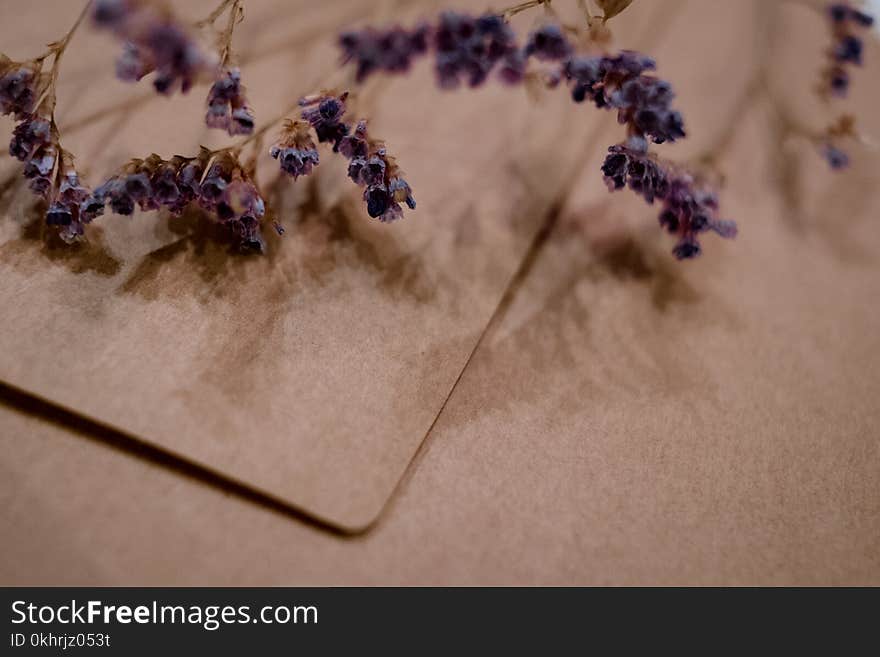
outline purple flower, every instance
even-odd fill
[[[90,195],[89,189],[81,183],[78,173],[70,166],[65,172],[61,179],[58,194],[58,198],[62,203],[74,205],[78,205],[85,201]]]
[[[96,218],[104,214],[106,202],[106,197],[97,190],[95,190],[81,203],[79,209],[80,215],[85,223],[89,223]]]
[[[441,14],[434,36],[434,46],[436,50],[436,60],[435,67],[440,87],[446,89],[456,89],[463,81],[472,87],[478,86],[486,80],[497,64],[518,50],[515,35],[502,16],[494,14],[486,14],[477,18],[464,14],[449,11]]]
[[[95,0],[92,12],[92,19],[96,25],[116,30],[121,28],[127,18],[133,14],[137,7],[143,3],[138,0]]]
[[[4,55],[0,55],[0,113],[5,115],[12,114],[19,120],[24,119],[35,109],[33,104],[37,101],[40,76],[39,67],[33,63],[24,63],[14,62]]]
[[[365,188],[363,195],[369,216],[384,222],[392,222],[403,217],[401,204],[405,204],[411,209],[415,209],[416,205],[410,186],[404,178],[394,158],[388,155],[386,148],[382,142],[369,139],[366,121],[360,120],[353,134],[347,136],[340,142],[338,151],[349,160],[348,174],[350,179],[358,185]]]
[[[533,56],[542,61],[557,61],[567,59],[571,54],[573,49],[560,25],[553,23],[548,23],[535,30],[529,36],[525,48],[525,54],[529,57]]]
[[[50,121],[42,117],[31,115],[13,129],[13,137],[10,143],[9,151],[11,155],[22,162],[26,162],[30,159],[40,150],[51,145],[54,140]]]
[[[265,246],[260,231],[260,221],[265,213],[265,204],[258,190],[236,156],[227,150],[211,157],[211,163],[198,189],[197,200],[202,207],[212,212],[220,222],[229,226],[240,239],[241,245],[249,250],[257,250],[262,252]]]
[[[343,33],[338,40],[343,53],[343,63],[355,62],[357,66],[356,80],[360,83],[367,79],[373,72],[402,73],[408,71],[414,58],[423,55],[427,52],[430,29],[427,25],[420,25],[410,31],[397,26],[384,30],[369,28],[359,31],[351,31]]]
[[[212,86],[207,99],[208,107],[206,118],[207,127],[225,129],[231,136],[242,135],[248,135],[253,133],[255,121],[253,113],[249,107],[241,82],[241,75],[239,69],[233,68],[221,72]]]
[[[829,6],[828,11],[833,39],[833,45],[829,52],[829,64],[824,73],[825,93],[837,97],[845,97],[850,86],[850,76],[846,69],[848,65],[863,65],[864,42],[857,32],[870,28],[875,23],[872,16],[854,7],[848,2],[835,2]]]
[[[836,67],[831,69],[829,76],[829,85],[832,95],[841,98],[846,96],[848,92],[850,84],[850,78],[846,70],[840,67]]]
[[[154,86],[159,93],[170,94],[179,88],[186,94],[197,78],[213,68],[215,57],[204,52],[184,24],[176,19],[166,6],[149,0],[95,0],[92,9],[92,20],[96,27],[110,30],[124,42],[124,49],[117,61],[117,76],[124,81],[136,81],[155,70]]]
[[[361,119],[358,123],[353,133],[342,139],[340,143],[339,152],[345,157],[351,160],[355,158],[366,159],[369,150],[369,146],[367,134],[367,122]]]
[[[869,28],[873,26],[875,21],[874,17],[860,10],[852,9],[850,15],[853,21],[860,26],[865,28]]]
[[[852,35],[847,35],[842,38],[835,48],[834,55],[837,61],[841,63],[852,63],[858,65],[862,64],[863,43],[861,39]]]
[[[305,98],[300,101],[300,106],[304,108],[301,113],[302,118],[314,128],[320,143],[333,143],[333,151],[338,151],[341,141],[350,133],[350,126],[341,121],[346,111],[346,100],[349,92],[345,92],[338,96],[330,95],[321,95]]]
[[[832,169],[836,171],[847,168],[850,163],[849,155],[844,151],[829,143],[823,146],[822,150],[822,154]]]
[[[522,83],[525,79],[527,64],[527,58],[521,50],[513,50],[503,58],[499,70],[499,79],[504,83],[512,86]]]
[[[29,182],[30,189],[37,195],[46,197],[53,182],[53,175],[58,158],[59,150],[57,136],[50,122],[42,117],[32,115],[15,127],[9,149],[11,155],[24,163],[23,175]]]
[[[670,107],[675,96],[669,82],[644,74],[657,68],[654,60],[641,54],[629,51],[624,51],[616,56],[574,56],[563,64],[563,75],[572,85],[572,97],[577,103],[589,99],[599,108],[612,108],[617,110],[619,121],[629,126],[633,134],[646,136],[658,144],[675,141],[685,136],[684,123],[681,114]]]
[[[397,203],[404,203],[412,210],[416,209],[416,201],[412,195],[412,191],[406,180],[400,177],[394,177],[389,180],[388,188],[393,200]]]
[[[611,147],[602,168],[607,185],[613,191],[627,186],[651,204],[658,199],[664,204],[658,217],[661,226],[679,238],[673,252],[678,259],[689,259],[700,255],[699,234],[712,231],[725,238],[734,238],[737,232],[735,223],[717,218],[718,198],[714,192],[702,185],[690,174],[658,160],[647,152],[647,141],[635,136],[623,144]]]
[[[104,213],[105,204],[109,203],[113,213],[126,216],[133,215],[136,205],[147,211],[163,208],[178,216],[191,202],[196,202],[217,220],[230,228],[245,249],[251,250],[264,247],[260,229],[261,220],[265,214],[265,204],[257,188],[234,154],[227,151],[213,153],[203,148],[199,155],[191,158],[179,156],[166,160],[155,154],[143,160],[133,160],[89,195],[87,189],[76,194],[77,211],[83,223],[87,223]]]
[[[848,19],[849,13],[849,8],[846,4],[840,3],[832,3],[829,8],[829,15],[833,23],[839,24],[844,22]]]
[[[54,202],[49,208],[46,215],[46,221],[47,225],[64,226],[69,225],[73,219],[72,213],[68,205],[58,202]]]
[[[123,51],[116,60],[116,75],[118,79],[128,82],[137,82],[150,73],[155,69],[154,64],[145,58],[137,47],[126,41],[123,45]]]
[[[60,228],[59,235],[66,243],[72,243],[83,236],[85,224],[90,222],[95,217],[82,213],[82,204],[91,196],[88,188],[82,184],[74,166],[73,158],[67,151],[61,150],[59,157],[56,182],[49,187],[44,194],[49,204],[45,219],[47,225]]]
[[[282,132],[281,139],[270,149],[270,155],[275,159],[279,160],[281,170],[296,179],[301,176],[309,175],[315,166],[319,164],[320,158],[310,134],[310,124],[304,121],[287,121]]]

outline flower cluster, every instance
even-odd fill
[[[50,202],[46,215],[46,225],[58,227],[60,236],[66,243],[71,243],[82,237],[84,233],[84,225],[91,222],[95,217],[87,203],[90,196],[90,190],[81,183],[79,176],[74,166],[73,159],[69,152],[61,150],[59,157],[58,184],[46,197]]]
[[[369,28],[359,31],[349,31],[342,34],[339,39],[339,44],[343,52],[343,63],[356,62],[357,67],[356,78],[357,82],[364,82],[373,72],[400,73],[408,71],[414,58],[427,53],[430,30],[429,26],[422,24],[409,31],[397,26],[384,30]]]
[[[477,87],[487,80],[497,66],[500,80],[513,84],[523,81],[526,64],[526,55],[516,42],[516,36],[501,14],[488,13],[477,17],[453,11],[441,13],[436,25],[421,24],[411,31],[397,26],[384,30],[372,28],[342,33],[339,40],[344,62],[355,62],[357,67],[356,81],[361,82],[374,72],[401,73],[408,71],[414,58],[426,54],[432,47],[435,53],[435,69],[440,87],[446,89],[456,89],[464,82],[471,87]]]
[[[524,54],[528,57],[534,57],[542,61],[558,61],[565,60],[571,56],[573,49],[561,27],[555,23],[547,23],[531,32],[526,43]]]
[[[30,181],[29,186],[35,194],[44,195],[52,184],[52,178],[59,152],[57,129],[53,126],[50,120],[36,115],[30,115],[14,128],[13,135],[9,148],[10,155],[24,163],[24,176]]]
[[[863,41],[858,34],[859,30],[870,28],[874,23],[874,17],[855,7],[849,2],[834,2],[829,6],[828,11],[834,42],[829,52],[830,64],[825,73],[825,79],[827,92],[834,96],[842,97],[847,95],[850,84],[850,76],[846,66],[853,65],[860,66],[863,62]]]
[[[615,56],[575,56],[565,62],[563,72],[572,87],[572,97],[577,103],[589,99],[599,108],[617,109],[620,123],[628,125],[633,134],[645,136],[657,144],[674,141],[685,136],[683,118],[679,112],[670,108],[674,95],[669,82],[645,74],[656,69],[656,64],[653,59],[635,52],[624,51]]]
[[[824,99],[845,97],[850,89],[851,81],[849,67],[862,65],[864,45],[859,32],[874,26],[874,18],[848,1],[840,1],[829,4],[827,11],[834,42],[828,52],[829,62],[823,74],[819,94]],[[822,155],[833,171],[838,171],[849,167],[850,159],[848,153],[840,147],[841,140],[858,138],[854,116],[844,115],[827,129],[825,133],[815,139]]]
[[[81,184],[72,155],[61,147],[58,131],[52,116],[55,100],[51,76],[42,72],[42,58],[28,62],[15,62],[0,53],[0,111],[5,115],[12,114],[18,122],[14,129],[9,146],[10,155],[24,164],[23,173],[32,192],[47,203],[46,224],[59,227],[61,238],[70,243],[83,234],[83,224],[91,220],[88,213],[82,211],[81,206],[91,192]]]
[[[117,61],[117,77],[125,81],[137,81],[155,70],[154,86],[159,93],[170,94],[179,88],[186,93],[200,76],[214,68],[215,62],[214,58],[202,50],[186,25],[176,19],[168,6],[161,0],[95,0],[92,9],[92,19],[95,26],[110,30],[125,43],[123,52]]]
[[[402,203],[415,210],[416,203],[409,185],[403,177],[394,157],[388,155],[384,143],[368,138],[366,121],[360,120],[353,134],[342,139],[338,151],[349,160],[348,175],[356,184],[365,188],[363,196],[366,203],[369,216],[384,222],[392,222],[402,217]]]
[[[691,175],[671,168],[648,154],[648,140],[658,145],[685,137],[683,116],[671,107],[675,96],[669,83],[650,74],[657,68],[652,58],[630,51],[601,56],[578,54],[561,25],[547,21],[531,32],[522,48],[502,15],[486,14],[477,18],[454,12],[442,13],[428,43],[436,50],[436,69],[441,89],[457,88],[464,80],[472,87],[483,83],[497,66],[501,79],[512,84],[524,82],[530,59],[554,64],[545,77],[548,86],[558,86],[564,79],[570,87],[574,102],[592,101],[599,109],[617,110],[619,122],[628,126],[629,145],[613,146],[603,168],[610,189],[631,188],[652,204],[655,198],[664,200],[664,225],[680,237],[674,253],[681,259],[699,256],[698,233],[711,230],[730,238],[736,233],[734,224],[715,219],[716,197],[699,187]],[[354,134],[339,141],[339,150],[351,158],[350,175],[358,183],[366,186],[365,196],[371,216],[383,209],[382,201],[393,183],[391,178],[375,190],[370,186],[390,169],[383,147],[372,147],[368,155],[348,155],[365,151],[366,126],[361,122]],[[404,30],[393,28],[399,50],[387,55],[396,62],[405,59],[407,66],[381,65],[380,32],[371,29],[342,35],[340,41],[346,61],[357,61],[360,80],[378,69],[391,72],[406,71],[412,55],[424,52],[405,45]],[[620,13],[630,2],[608,4],[610,14]],[[409,202],[408,185],[395,199]]]
[[[83,206],[91,192],[81,183],[71,154],[61,147],[57,129],[52,120],[38,114],[29,114],[15,127],[9,149],[10,154],[24,164],[23,175],[29,182],[29,188],[37,196],[45,200],[48,205],[46,224],[60,228],[60,236],[67,242],[72,242],[83,234],[83,226],[93,218]]]
[[[311,124],[305,121],[289,121],[285,122],[280,141],[271,147],[270,154],[273,158],[279,160],[282,171],[296,179],[301,176],[309,175],[320,160],[316,147],[311,135]]]
[[[47,80],[41,73],[40,66],[33,62],[20,63],[11,60],[6,56],[0,53],[0,112],[4,115],[12,114],[19,120],[23,119],[33,111],[41,88]]]
[[[564,78],[570,84],[575,102],[590,100],[599,108],[618,110],[620,122],[629,126],[632,134],[643,135],[658,144],[674,141],[685,136],[683,117],[670,106],[675,97],[670,84],[647,73],[656,69],[654,60],[639,53],[624,51],[615,56],[577,55],[562,26],[548,21],[530,33],[523,48],[518,45],[515,33],[501,15],[489,13],[476,18],[452,11],[441,14],[435,27],[420,26],[413,34],[397,27],[384,32],[369,28],[360,32],[346,32],[340,38],[344,61],[357,61],[359,80],[375,71],[402,72],[408,70],[411,57],[424,52],[425,34],[431,34],[430,44],[436,49],[436,70],[440,87],[446,89],[458,88],[464,80],[472,87],[481,85],[498,66],[500,78],[511,85],[524,81],[528,59],[559,63],[559,67],[548,76],[552,87]]]
[[[241,73],[237,67],[221,71],[211,88],[208,97],[208,110],[206,116],[206,125],[211,128],[223,129],[227,131],[230,136],[249,135],[253,133],[255,122],[255,117],[247,102],[244,88],[241,83]]]
[[[849,114],[845,114],[827,127],[822,136],[818,140],[818,145],[822,156],[833,170],[837,171],[847,168],[850,163],[850,158],[847,152],[840,146],[843,141],[858,139],[855,116]]]
[[[334,152],[338,151],[340,141],[350,133],[350,126],[342,121],[347,109],[346,102],[349,92],[345,92],[339,95],[320,94],[304,98],[298,103],[302,108],[301,117],[313,127],[320,143],[332,143]]]
[[[106,204],[116,215],[133,215],[136,205],[146,212],[165,208],[173,214],[181,214],[187,206],[195,202],[222,224],[231,228],[244,249],[262,252],[265,246],[259,226],[265,213],[265,204],[248,171],[239,161],[237,154],[230,151],[215,153],[203,149],[197,157],[176,156],[167,161],[155,154],[143,159],[134,159],[98,188],[84,203],[91,216],[103,214]]]
[[[737,233],[736,223],[716,218],[719,207],[717,195],[690,174],[658,159],[649,153],[647,141],[640,137],[631,137],[627,142],[611,147],[602,168],[606,183],[612,191],[628,187],[641,196],[651,205],[657,199],[664,205],[659,216],[660,225],[679,239],[672,253],[680,260],[695,258],[702,253],[698,238],[701,233],[712,231],[725,238],[733,238]]]
[[[448,11],[441,14],[433,36],[436,53],[435,69],[440,87],[446,89],[456,89],[464,80],[471,87],[476,87],[486,81],[495,67],[502,62],[501,74],[502,80],[512,83],[521,81],[525,68],[525,60],[516,41],[516,35],[502,16],[495,14],[486,14],[476,18],[460,13]]]
[[[361,119],[353,133],[343,120],[346,110],[347,92],[340,95],[322,94],[302,100],[302,120],[286,122],[279,141],[270,149],[271,156],[279,161],[281,170],[294,178],[310,174],[319,163],[319,156],[310,131],[314,130],[319,142],[332,142],[334,150],[349,160],[348,177],[365,190],[363,195],[369,216],[384,222],[392,222],[402,217],[402,203],[415,210],[416,205],[410,186],[403,177],[395,159],[388,154],[384,143],[370,138],[367,133],[367,122]]]

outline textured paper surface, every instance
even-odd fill
[[[743,223],[741,241],[713,250],[713,259],[687,270],[670,261],[653,233],[637,220],[641,208],[608,206],[589,193],[571,204],[466,370],[394,501],[377,526],[364,536],[343,540],[233,493],[105,445],[103,436],[75,422],[63,426],[0,407],[0,533],[5,537],[0,582],[21,584],[384,585],[392,584],[870,585],[880,585],[880,449],[878,445],[878,296],[880,285],[877,156],[859,157],[855,171],[832,179],[810,152],[795,149],[787,166],[798,169],[804,207],[790,214],[771,181],[776,161],[755,154],[772,138],[760,109],[749,112],[726,164],[733,171],[724,203]]]
[[[124,453],[105,444],[125,445],[93,426],[45,412],[6,393],[0,417],[0,528],[7,557],[0,563],[3,583],[143,584],[880,584],[880,446],[878,442],[880,253],[878,155],[856,148],[853,171],[832,176],[809,146],[797,140],[777,150],[773,114],[765,104],[736,102],[749,77],[743,47],[754,34],[735,3],[697,0],[685,5],[654,51],[681,94],[692,135],[674,157],[689,158],[717,141],[732,121],[738,132],[721,161],[730,179],[723,206],[743,229],[736,242],[707,241],[707,258],[684,266],[674,263],[647,207],[623,194],[610,198],[595,175],[602,149],[587,150],[578,188],[486,335],[386,514],[368,534],[343,541],[202,475],[139,452]],[[789,35],[772,57],[774,90],[799,120],[817,121],[806,92],[821,61],[822,24],[810,13],[793,9],[779,33]],[[876,85],[867,72],[858,79],[853,102],[868,134],[879,134]],[[48,266],[30,255],[32,273]],[[880,49],[870,47],[868,61],[880,61]],[[710,55],[726,65],[707,66]]]
[[[169,222],[154,215],[101,218],[84,247],[74,250],[45,241],[25,191],[15,188],[15,167],[8,167],[0,247],[0,380],[114,427],[348,530],[363,528],[376,517],[441,408],[535,234],[550,212],[569,171],[577,169],[590,136],[608,117],[572,104],[561,91],[531,104],[522,92],[493,84],[478,92],[445,94],[436,90],[427,61],[407,78],[381,82],[364,94],[374,130],[400,159],[417,194],[419,209],[391,227],[371,222],[329,151],[316,180],[267,186],[268,201],[289,231],[283,239],[271,238],[266,258],[241,258],[210,239],[211,229],[196,219]],[[250,1],[241,33],[243,74],[259,117],[271,116],[303,93],[338,56],[333,47],[336,29],[363,15],[393,16],[393,3],[298,3]],[[88,167],[91,182],[130,157],[193,151],[202,138],[203,88],[186,100],[152,99],[148,90],[136,113],[65,133],[65,144]],[[110,40],[84,32],[68,55],[58,113],[74,125],[121,98],[140,98],[145,90],[111,82]],[[76,14],[70,3],[41,2],[42,12],[57,6],[43,37],[20,35],[3,43],[15,57],[54,35]],[[622,36],[648,34],[655,15],[649,11],[621,24]],[[435,8],[429,3],[409,3],[399,18],[412,21]],[[32,19],[33,7],[5,23],[7,32]],[[305,49],[283,47],[288,33],[307,40]],[[210,2],[185,8],[194,17],[207,12]]]

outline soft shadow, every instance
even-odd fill
[[[297,508],[193,462],[180,457],[113,428],[84,417],[4,383],[0,382],[0,406],[58,427],[80,439],[86,439],[134,457],[139,458],[152,465],[162,467],[177,475],[212,488],[223,494],[232,495],[271,511],[345,538],[355,535],[320,519],[312,516]]]
[[[197,206],[190,206],[179,218],[163,212],[158,219],[157,232],[171,232],[181,238],[144,256],[120,288],[120,292],[139,295],[153,301],[165,292],[176,294],[188,293],[194,296],[202,296],[206,289],[221,295],[234,289],[232,282],[245,279],[245,270],[251,260],[266,259],[268,264],[274,262],[278,248],[277,237],[271,229],[264,231],[267,245],[266,253],[262,255],[242,250],[239,242],[231,229],[218,223]],[[177,272],[172,281],[167,281],[163,275],[166,270]]]
[[[437,292],[436,283],[428,277],[421,253],[407,252],[394,236],[391,227],[376,223],[366,216],[359,204],[344,198],[328,205],[322,201],[316,179],[304,181],[300,189],[294,190],[287,179],[279,179],[265,189],[269,215],[264,223],[265,255],[243,254],[231,231],[213,220],[196,206],[180,217],[163,217],[157,232],[170,231],[181,238],[145,256],[119,290],[123,293],[139,294],[147,299],[155,299],[164,293],[193,296],[206,300],[212,296],[236,297],[245,292],[246,285],[275,283],[280,296],[294,293],[296,281],[301,279],[322,285],[328,284],[340,269],[366,270],[376,277],[377,287],[389,294],[402,294],[421,303],[429,302]],[[285,226],[286,232],[280,237],[271,226],[274,219]]]
[[[57,230],[45,225],[46,204],[42,200],[28,204],[23,211],[23,219],[19,227],[19,236],[0,245],[0,262],[11,265],[21,270],[32,272],[38,268],[41,260],[46,260],[54,264],[63,266],[74,274],[92,273],[106,277],[116,276],[123,265],[104,247],[103,230],[99,227],[93,227],[87,233],[87,238],[71,245],[60,239]],[[8,214],[10,203],[4,196],[8,182],[4,182],[0,192],[0,196],[3,200],[4,212]],[[10,197],[15,196],[15,189],[9,192]],[[13,182],[10,187],[15,188],[17,183]]]
[[[479,415],[516,412],[520,404],[547,404],[547,397],[559,384],[568,387],[569,393],[556,398],[561,415],[568,414],[567,404],[583,405],[621,392],[635,396],[646,389],[662,389],[667,394],[689,394],[694,376],[667,345],[662,336],[673,336],[682,322],[703,325],[705,313],[690,311],[702,303],[703,297],[687,278],[686,264],[676,262],[668,252],[669,244],[658,228],[648,227],[637,235],[622,227],[603,231],[597,224],[615,225],[615,217],[604,203],[574,215],[560,215],[559,206],[553,207],[515,279],[480,341],[481,345],[466,373],[477,381],[467,388]],[[628,296],[632,300],[622,307],[618,301],[602,308],[614,308],[612,317],[596,311],[597,302],[606,298],[617,300]],[[649,334],[649,339],[635,341],[627,330],[614,329],[622,321],[637,334]],[[474,416],[469,414],[460,421],[472,422]],[[506,382],[500,395],[498,381]],[[459,418],[452,416],[446,420],[455,424]]]
[[[656,246],[637,241],[633,236],[628,236],[595,253],[597,260],[586,268],[586,275],[596,279],[606,274],[619,281],[632,280],[639,281],[649,287],[652,304],[659,312],[665,312],[675,305],[696,303],[700,299],[697,291],[684,279],[681,268],[687,263],[677,263],[666,254],[661,253]]]
[[[288,229],[286,239],[299,240],[302,248],[296,249],[297,255],[291,265],[311,280],[323,284],[329,281],[334,271],[340,268],[365,270],[375,276],[377,287],[390,295],[401,295],[420,303],[428,303],[436,296],[443,273],[435,271],[436,277],[429,276],[423,253],[411,250],[395,237],[393,226],[382,224],[368,217],[360,200],[347,194],[329,203],[323,201],[318,179],[307,179],[299,190],[292,190],[288,179],[279,179],[269,188],[273,204]],[[404,222],[413,219],[405,216]]]

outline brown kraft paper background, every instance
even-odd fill
[[[383,521],[359,539],[342,540],[237,496],[217,494],[222,484],[189,477],[84,439],[102,434],[89,425],[39,419],[32,404],[2,412],[4,535],[11,537],[3,582],[287,584],[372,583],[622,583],[877,584],[880,571],[878,404],[880,245],[877,153],[856,149],[852,171],[832,176],[808,144],[793,138],[779,146],[780,112],[746,94],[755,64],[764,64],[782,111],[821,125],[808,93],[826,37],[818,18],[803,10],[786,11],[779,33],[799,36],[778,41],[771,61],[752,61],[747,47],[759,15],[723,2],[662,3],[682,9],[652,50],[679,91],[692,138],[668,154],[682,160],[725,142],[722,165],[729,177],[722,208],[740,223],[741,235],[734,243],[708,242],[704,259],[684,265],[673,262],[648,208],[626,195],[608,196],[596,172],[604,146],[618,134],[607,123],[598,144],[580,155],[583,175],[510,289]],[[867,134],[879,134],[874,81],[866,74],[857,79],[853,104]],[[40,242],[29,260],[34,272],[70,264],[39,261]],[[2,360],[23,360],[22,346]],[[880,58],[872,45],[867,61]]]

